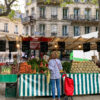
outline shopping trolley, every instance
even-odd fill
[[[69,99],[73,100],[74,87],[74,83],[73,79],[72,79],[66,76],[68,75],[65,74],[61,76],[64,77],[65,77],[64,86],[64,91],[65,95],[64,100],[69,100]]]

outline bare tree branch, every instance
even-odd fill
[[[6,10],[5,12],[0,13],[0,16],[8,16],[11,11],[11,5],[17,0],[12,0],[11,3],[10,1],[8,5],[7,0],[5,0]]]
[[[13,4],[16,0],[12,0],[9,4],[9,6]]]

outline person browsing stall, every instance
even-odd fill
[[[55,100],[55,82],[56,84],[58,97],[58,100],[60,100],[60,79],[61,75],[60,74],[60,70],[62,70],[62,66],[61,62],[57,57],[57,52],[55,51],[54,50],[51,54],[50,58],[52,59],[49,60],[48,67],[50,71],[50,81],[52,92],[52,94],[53,100]]]

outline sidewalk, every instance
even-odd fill
[[[26,98],[21,98],[23,99],[19,98],[18,99],[16,98],[5,98],[4,96],[0,96],[0,100],[52,100],[52,98],[50,97],[40,97]],[[76,96],[72,99],[75,100],[100,100],[100,95],[95,95],[91,96]],[[65,100],[64,99],[62,96],[61,100]],[[57,100],[57,99],[56,98],[56,100]]]
[[[25,98],[6,98],[5,95],[5,84],[1,83],[0,86],[0,100],[52,100],[52,97],[39,97]],[[74,95],[73,100],[100,100],[100,95],[89,95],[85,96],[75,96]],[[64,100],[64,97],[61,97],[61,100]],[[56,100],[57,100],[57,99],[56,98]]]

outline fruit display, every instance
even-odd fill
[[[11,66],[2,66],[1,69],[1,74],[11,74],[11,70],[12,70]]]
[[[100,73],[100,67],[99,69],[97,65],[96,67],[96,64],[92,61],[73,61],[71,69],[71,73]]]
[[[19,74],[20,72],[20,74],[27,73],[31,73],[29,74],[34,73],[37,71],[32,70],[32,66],[30,64],[29,66],[27,62],[24,62],[20,64]]]
[[[48,68],[48,65],[46,61],[42,59],[40,60],[38,60],[34,58],[28,61],[29,62],[24,62],[20,64],[19,72],[20,74],[29,73],[29,74],[42,73],[43,74],[47,72]]]

